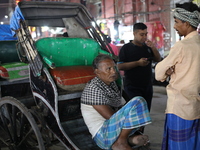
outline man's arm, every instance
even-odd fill
[[[110,106],[106,105],[93,105],[94,109],[106,119],[109,119],[115,112]]]
[[[159,52],[158,51],[156,47],[152,48],[152,50],[154,55],[154,59],[152,59],[156,62],[157,62],[161,61],[161,57]]]
[[[148,40],[145,42],[147,46],[151,48],[154,55],[153,61],[154,60],[156,62],[157,62],[161,61],[161,57],[160,54],[155,46],[152,41]]]
[[[129,70],[136,67],[141,66],[147,66],[149,64],[149,60],[148,62],[147,58],[141,58],[140,60],[136,61],[121,63],[120,63],[117,65],[119,70]]]
[[[160,81],[162,82],[166,80],[166,78],[174,73],[175,73],[175,68],[176,64],[181,62],[182,60],[182,48],[180,44],[178,43],[176,43],[170,50],[169,55],[156,65],[155,70],[155,76],[156,80]]]

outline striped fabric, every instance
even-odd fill
[[[200,20],[200,13],[198,11],[190,12],[182,8],[176,8],[174,12],[174,17],[183,21],[189,22],[190,24],[191,25],[195,27],[198,27]]]
[[[111,149],[112,144],[115,142],[119,135],[122,129],[133,129],[132,134],[140,128],[138,127],[144,126],[150,123],[151,123],[151,119],[149,115],[149,113],[146,102],[143,97],[134,97],[133,99],[129,101],[129,102],[113,115],[110,119],[105,121],[103,125],[97,133],[94,138],[94,140],[100,148],[105,149]]]
[[[167,113],[166,118],[164,133],[162,146],[162,150],[200,150],[200,119],[192,120],[185,120],[173,114],[168,114]]]

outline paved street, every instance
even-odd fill
[[[163,133],[164,123],[165,117],[165,113],[164,115],[166,105],[167,97],[165,87],[159,86],[154,86],[154,93],[151,110],[150,115],[151,113],[152,123],[146,126],[145,130],[145,134],[149,135],[150,140],[151,144],[150,146],[151,150],[161,150],[162,137]]]

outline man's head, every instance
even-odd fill
[[[106,35],[105,34],[107,42],[110,43],[111,43],[111,40],[110,36]]]
[[[64,32],[63,35],[63,37],[69,37],[67,32]]]
[[[200,20],[200,10],[197,5],[191,2],[185,2],[187,3],[180,4],[176,4],[176,8],[174,12],[174,17],[175,21],[174,28],[178,33],[181,36],[185,36],[192,31],[196,30],[199,24]]]
[[[147,26],[143,23],[136,23],[136,25],[135,23],[133,27],[134,41],[141,44],[143,44],[147,39],[147,32],[148,34],[147,30]]]
[[[116,69],[116,65],[112,58],[108,55],[104,54],[101,54],[99,55],[95,58],[93,62],[93,66],[95,73],[102,81],[108,85],[110,85],[110,83],[116,80],[118,76],[117,75]]]

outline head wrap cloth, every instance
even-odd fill
[[[182,8],[176,8],[174,12],[174,17],[180,20],[184,21],[189,22],[191,26],[196,27],[199,25],[200,21],[200,14],[197,10],[193,12],[190,12]]]

